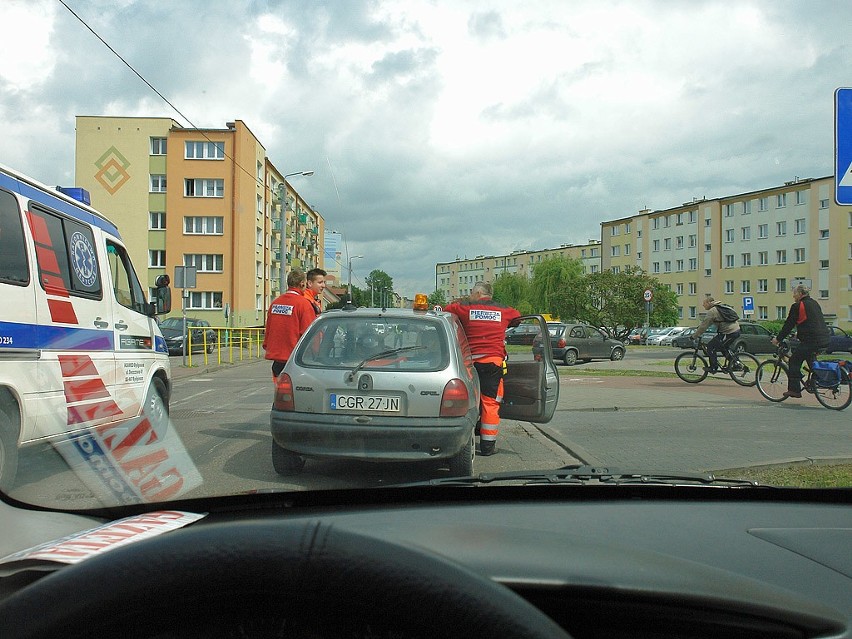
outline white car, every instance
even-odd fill
[[[656,334],[647,336],[646,344],[650,346],[655,345],[661,345],[661,340],[669,334],[675,327],[669,327]]]
[[[667,346],[671,346],[674,338],[680,335],[690,327],[673,327],[669,332],[661,336],[658,342],[659,345]]]

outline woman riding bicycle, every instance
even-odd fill
[[[824,319],[820,305],[809,296],[809,288],[803,285],[798,285],[791,290],[794,302],[791,306],[787,318],[778,335],[771,341],[776,346],[788,336],[795,327],[797,334],[798,344],[793,347],[789,361],[788,390],[783,393],[784,397],[801,398],[802,365],[804,361],[812,362],[819,351],[827,347],[830,334]]]
[[[720,302],[715,301],[712,296],[706,296],[702,303],[704,308],[707,312],[704,319],[692,336],[693,340],[697,342],[710,325],[714,323],[717,325],[717,334],[707,345],[707,351],[710,361],[710,368],[707,373],[714,374],[718,371],[718,361],[717,352],[721,351],[726,357],[730,358],[729,346],[731,342],[739,337],[741,333],[738,321],[726,322],[723,318],[717,306]]]

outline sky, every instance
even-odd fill
[[[313,170],[314,176],[291,178],[291,185],[326,219],[326,228],[341,232],[353,261],[353,283],[359,287],[373,268],[387,272],[400,295],[434,291],[436,263],[523,250],[536,250],[600,239],[600,223],[629,216],[643,209],[662,210],[700,198],[722,197],[780,185],[797,177],[822,177],[834,174],[834,90],[852,84],[852,3],[846,1],[506,0],[429,1],[283,0],[2,0],[0,51],[0,161],[45,183],[69,185],[74,181],[74,123],[77,115],[172,117],[185,126],[224,128],[227,121],[242,119],[263,144],[273,164],[284,173]],[[169,102],[161,99],[64,6],[72,9]]]

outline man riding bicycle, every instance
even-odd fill
[[[738,321],[726,322],[717,306],[721,303],[714,300],[713,296],[706,296],[702,303],[706,313],[705,317],[692,336],[697,344],[702,334],[713,324],[717,324],[717,335],[711,339],[707,346],[707,351],[710,361],[709,375],[718,372],[718,361],[717,352],[721,352],[730,360],[729,345],[742,334]]]
[[[810,297],[808,288],[800,284],[791,290],[794,302],[791,306],[786,320],[777,337],[772,339],[772,343],[776,346],[795,329],[797,333],[798,344],[793,349],[789,359],[788,390],[783,393],[784,397],[801,398],[802,365],[804,361],[812,362],[818,352],[828,347],[830,333],[824,319],[820,305]]]

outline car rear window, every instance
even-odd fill
[[[449,360],[449,344],[446,330],[440,322],[422,318],[387,318],[340,316],[332,317],[322,316],[309,329],[296,354],[297,362],[302,366],[310,368],[334,368],[347,369],[365,362],[363,370],[391,368],[412,371],[430,371],[445,368]]]

